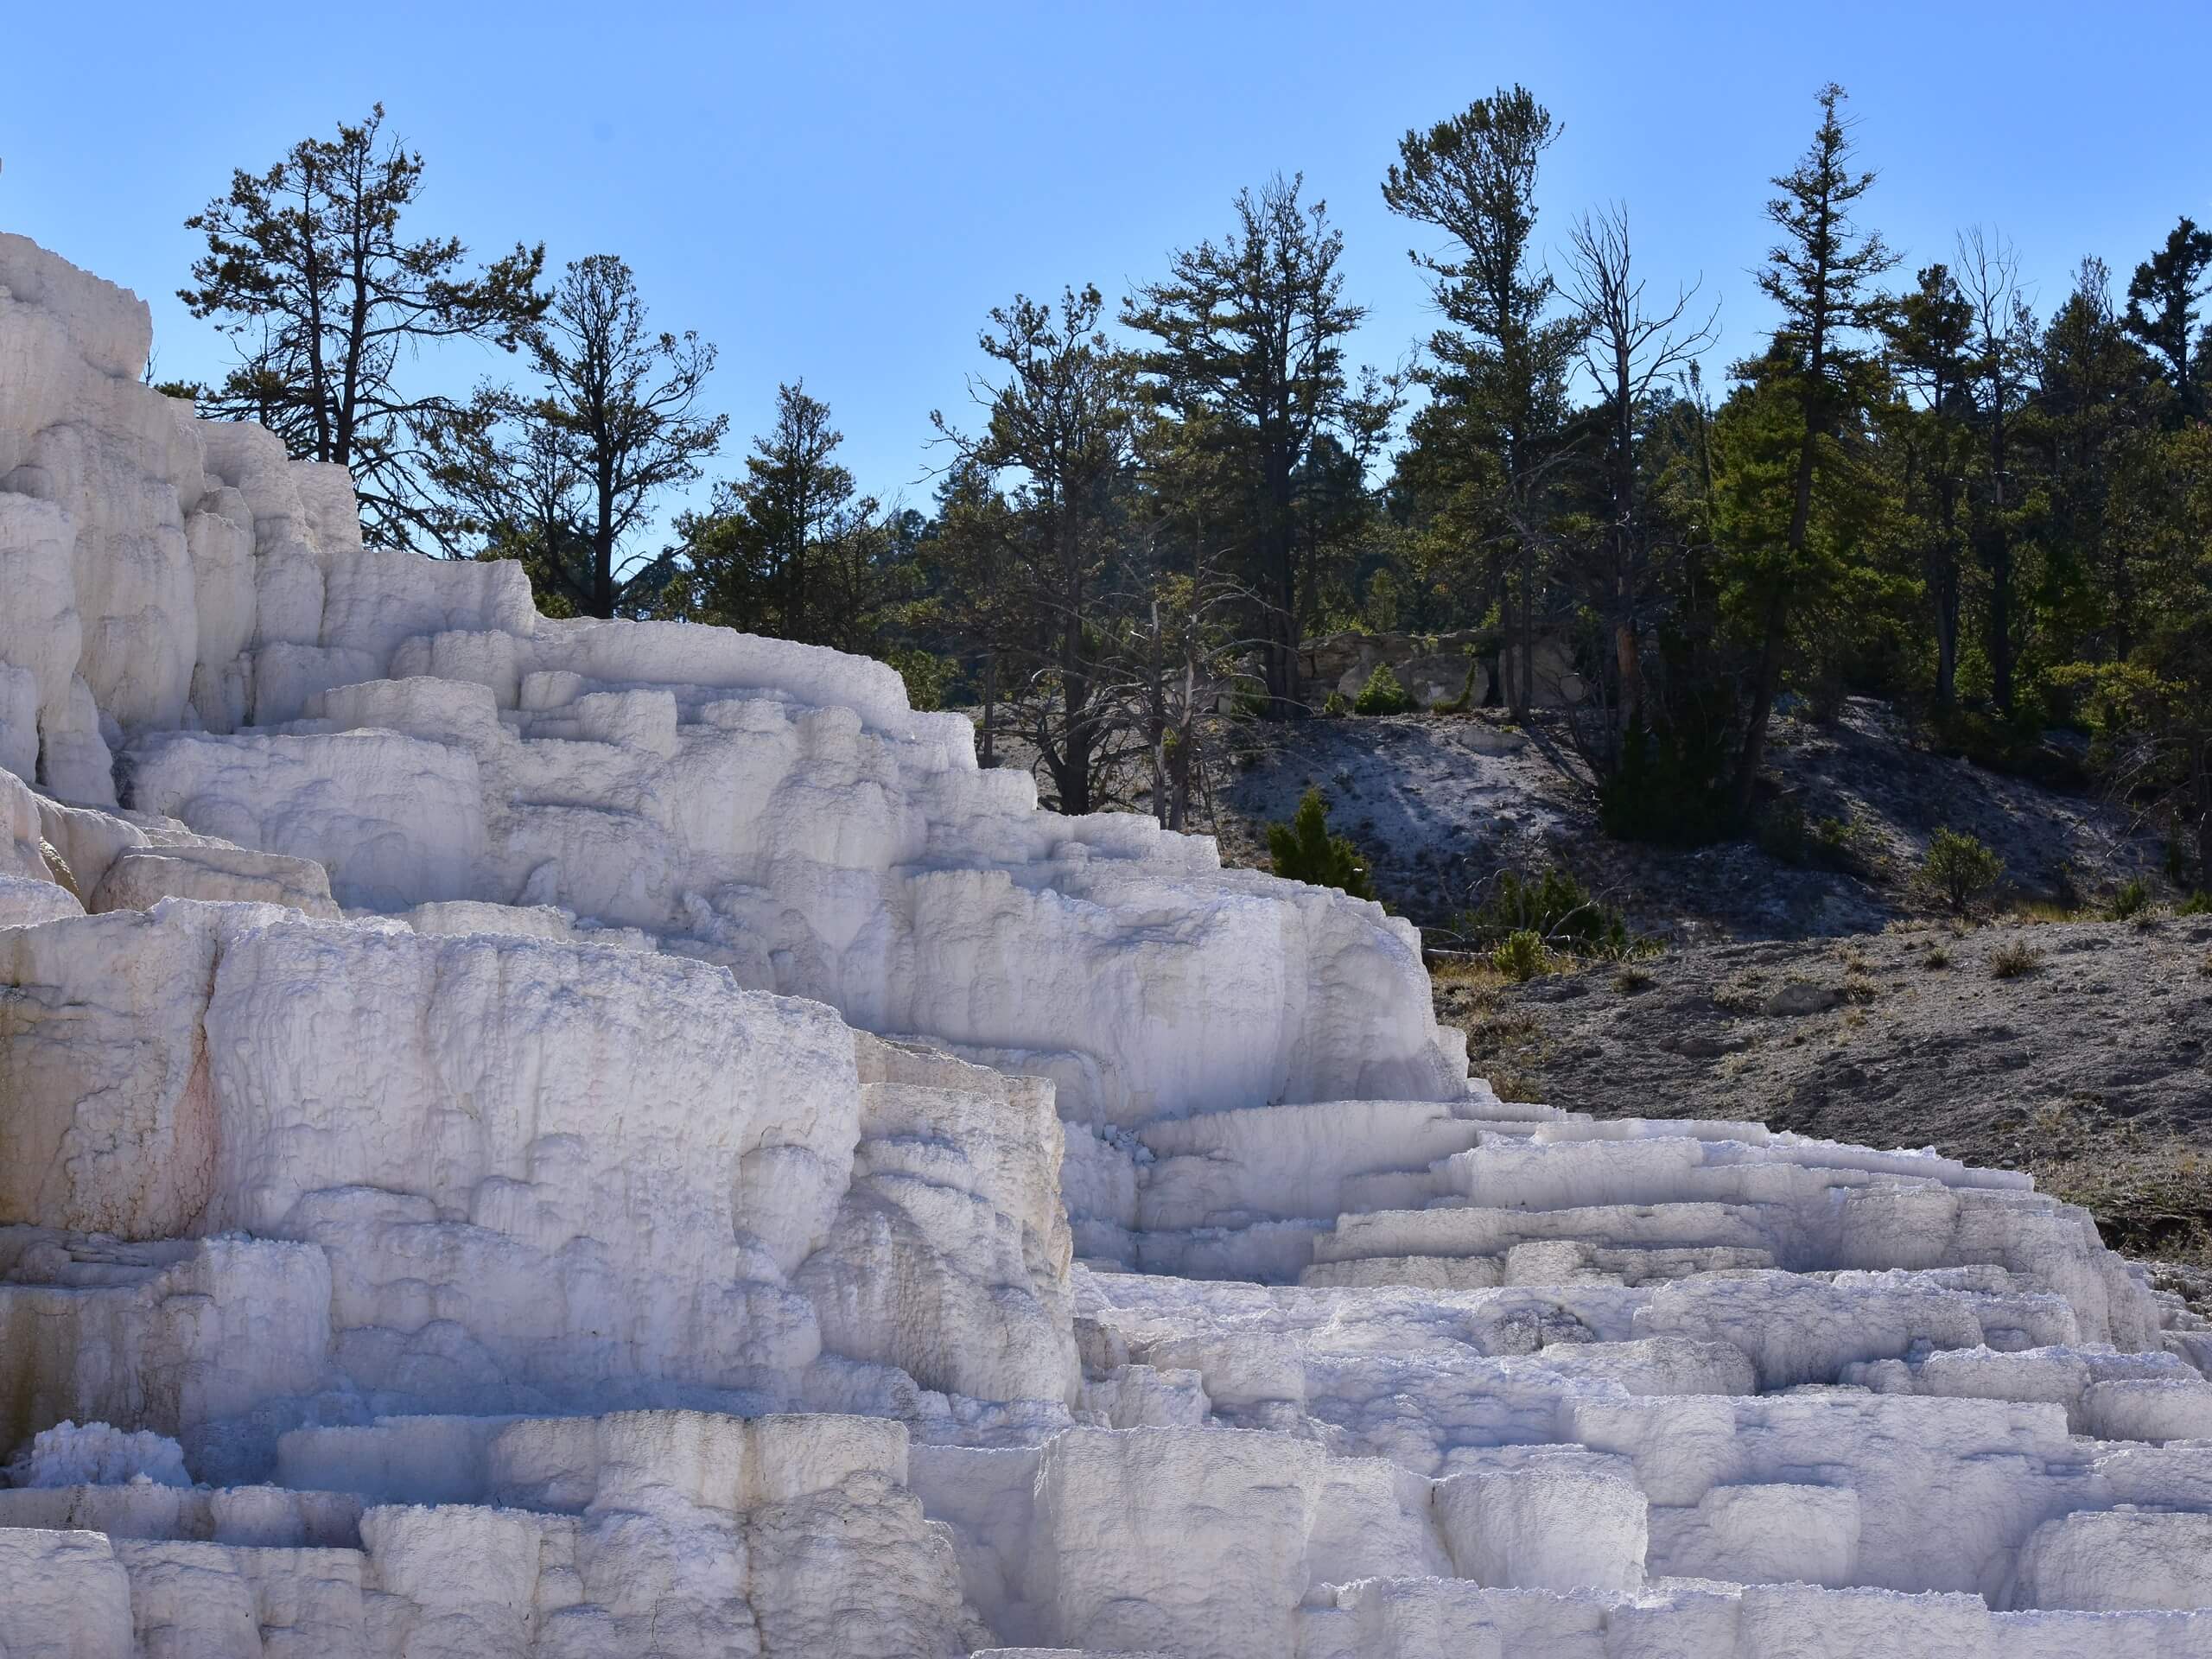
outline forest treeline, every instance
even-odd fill
[[[1859,160],[1840,88],[1821,91],[1810,139],[1764,204],[1772,246],[1756,279],[1780,322],[1713,385],[1701,368],[1718,340],[1713,300],[1644,270],[1624,207],[1592,208],[1539,240],[1541,164],[1559,124],[1517,86],[1405,137],[1379,188],[1415,232],[1440,325],[1391,372],[1353,366],[1344,351],[1365,313],[1343,283],[1343,237],[1295,175],[1238,192],[1220,226],[1115,300],[1085,283],[991,309],[963,400],[930,414],[939,467],[928,510],[881,504],[841,462],[834,414],[797,378],[778,389],[773,424],[735,459],[707,396],[714,346],[654,322],[624,261],[598,254],[549,272],[542,245],[476,263],[458,238],[410,237],[424,162],[370,118],[302,144],[188,221],[207,241],[181,297],[232,338],[239,360],[219,387],[185,387],[207,414],[262,419],[299,454],[350,466],[372,538],[437,555],[523,560],[549,612],[712,622],[878,655],[899,667],[918,703],[979,706],[985,762],[1014,740],[1065,811],[1143,802],[1173,827],[1188,821],[1206,766],[1246,723],[1306,716],[1299,648],[1320,632],[1478,630],[1499,670],[1493,698],[1526,717],[1538,640],[1569,649],[1588,694],[1558,719],[1588,762],[1612,834],[1690,842],[1742,832],[1758,813],[1768,726],[1778,706],[1827,718],[1852,694],[1889,699],[1934,742],[2015,771],[2074,766],[2046,732],[2086,733],[2089,765],[2166,836],[2177,881],[2203,887],[2212,823],[2212,233],[2184,218],[2141,259],[2082,259],[2068,293],[2039,312],[2000,231],[1967,226],[1946,259],[1904,269],[1879,236],[1877,180]],[[511,353],[518,373],[454,399],[413,389],[418,346],[458,338]],[[712,491],[666,529],[665,503],[703,480]]]

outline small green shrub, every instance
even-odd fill
[[[1796,867],[1827,869],[1847,874],[1865,874],[1866,861],[1859,850],[1863,838],[1856,823],[1834,816],[1810,820],[1796,800],[1786,799],[1774,802],[1758,814],[1754,823],[1754,837],[1760,848],[1778,861]]]
[[[1758,813],[1753,824],[1754,838],[1760,849],[1780,862],[1793,866],[1807,864],[1809,839],[1807,821],[1802,807],[1796,801],[1777,801]]]
[[[1358,715],[1367,716],[1403,714],[1413,710],[1416,706],[1413,698],[1406,691],[1388,664],[1381,664],[1374,670],[1361,690],[1353,706]]]
[[[1470,656],[1461,690],[1456,697],[1435,703],[1431,711],[1440,714],[1460,714],[1468,712],[1473,706],[1475,677],[1479,670],[1478,661]]]
[[[2176,914],[2185,918],[2212,915],[2212,891],[2199,889],[2190,895],[2177,909]]]
[[[1458,931],[1478,941],[1496,945],[1520,931],[1532,932],[1549,948],[1574,956],[1618,961],[1656,954],[1656,944],[1630,936],[1621,911],[1596,900],[1570,872],[1554,866],[1533,880],[1511,870],[1501,872],[1481,906],[1461,916]]]
[[[1368,862],[1350,839],[1327,832],[1325,804],[1318,788],[1307,789],[1290,823],[1268,826],[1268,842],[1274,874],[1285,878],[1338,889],[1362,899],[1375,899]]]
[[[1326,696],[1320,712],[1324,718],[1343,718],[1351,715],[1352,704],[1340,691],[1332,690]]]
[[[1919,874],[1921,885],[1956,914],[1962,915],[1995,888],[2003,874],[2004,865],[1996,854],[1974,836],[1946,827],[1936,830]]]
[[[2132,879],[2120,887],[2108,906],[2109,918],[2117,921],[2130,921],[2145,914],[2152,908],[2153,898],[2147,882],[2139,876]]]
[[[2041,968],[2043,953],[2022,942],[2015,941],[2000,947],[1990,958],[1990,972],[1997,979],[2011,979],[2033,974]]]
[[[1863,871],[1867,861],[1862,849],[1866,838],[1859,823],[1854,820],[1824,816],[1814,824],[1814,842],[1822,861],[1837,869],[1856,872]]]
[[[1491,952],[1491,962],[1497,973],[1515,983],[1524,983],[1552,970],[1554,964],[1552,954],[1546,947],[1542,938],[1532,930],[1519,930],[1507,936]]]

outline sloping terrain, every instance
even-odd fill
[[[1497,712],[1313,721],[1277,732],[1224,791],[1224,850],[1235,861],[1266,864],[1264,824],[1288,818],[1308,786],[1322,790],[1333,831],[1350,836],[1370,859],[1384,899],[1426,929],[1447,928],[1497,870],[1564,864],[1647,932],[1675,941],[1788,938],[1864,932],[1916,910],[1907,884],[1935,830],[1947,825],[1977,836],[2001,855],[2009,887],[2024,897],[2066,901],[2157,868],[2159,849],[2120,810],[2093,797],[2060,792],[1926,748],[1885,705],[1854,698],[1833,725],[1777,717],[1770,764],[1788,801],[1808,826],[1829,818],[1847,830],[1846,870],[1784,860],[1746,840],[1682,851],[1608,841],[1599,834],[1592,783],[1558,715],[1541,715],[1531,730],[1511,726]]]
[[[1667,1114],[1760,1117],[1777,1128],[1878,1145],[1926,1145],[1974,1163],[2031,1171],[2041,1187],[2088,1205],[2116,1246],[2145,1253],[2205,1255],[2212,1203],[2212,918],[2125,923],[2006,923],[1964,930],[1926,922],[1840,941],[1758,942],[1681,950],[1625,968],[1599,967],[1512,985],[1467,972],[1436,979],[1439,1016],[1469,1031],[1472,1066],[1509,1094],[1612,1117]]]

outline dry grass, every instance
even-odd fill
[[[2022,942],[2014,941],[1999,947],[1989,957],[1989,969],[1993,976],[1999,979],[2012,979],[2039,971],[2043,958],[2041,951]]]
[[[1427,967],[1431,979],[1438,987],[1463,986],[1492,990],[1506,982],[1485,954],[1465,953],[1430,953],[1427,957]]]
[[[2036,1177],[2039,1189],[2092,1211],[2107,1245],[2124,1252],[2199,1267],[2212,1267],[2212,1149],[2180,1136],[2108,1116],[2094,1105],[2051,1103],[2038,1109],[2028,1121],[2022,1166]]]
[[[1767,995],[1762,988],[1764,976],[1755,972],[1716,987],[1710,998],[1717,1009],[1731,1014],[1745,1015],[1758,1013],[1764,1005]]]
[[[2102,919],[2099,912],[2080,906],[2070,906],[2038,899],[2020,899],[2010,906],[2008,913],[2010,919],[2030,925],[2048,925],[2074,923]]]
[[[1485,1077],[1503,1099],[1541,1102],[1548,1091],[1542,1077],[1554,1045],[1540,1017],[1529,1010],[1508,1009],[1478,1013],[1463,1025],[1468,1035],[1471,1065],[1476,1075]]]
[[[1716,1073],[1725,1078],[1735,1080],[1754,1071],[1760,1064],[1759,1057],[1754,1051],[1756,1044],[1743,1049],[1721,1055],[1715,1064]]]
[[[1430,967],[1438,1019],[1465,1031],[1473,1074],[1487,1078],[1503,1099],[1541,1102],[1548,1090],[1543,1069],[1554,1046],[1540,1010],[1515,1006],[1506,994],[1512,984],[1484,956],[1432,957]]]

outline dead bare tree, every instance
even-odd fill
[[[1971,310],[1974,342],[1967,375],[1986,444],[1986,476],[1974,495],[1974,539],[1988,576],[1989,652],[1993,696],[1999,709],[2010,712],[2013,696],[2014,645],[2012,619],[2017,577],[2008,512],[2015,505],[2008,492],[2010,420],[2024,399],[2034,365],[2038,334],[2031,308],[2020,286],[2018,249],[2001,233],[1975,226],[1958,235],[1958,285]]]
[[[1581,319],[1581,365],[1599,391],[1605,429],[1604,461],[1609,513],[1592,597],[1610,616],[1618,685],[1615,728],[1625,732],[1637,716],[1643,699],[1640,647],[1644,607],[1651,584],[1651,555],[1638,462],[1636,419],[1656,385],[1672,379],[1718,339],[1718,304],[1699,323],[1688,321],[1700,285],[1677,289],[1670,302],[1646,302],[1646,281],[1635,269],[1628,214],[1624,205],[1611,204],[1580,217],[1570,231],[1567,280],[1560,286]]]
[[[1134,537],[1129,563],[1134,588],[1125,602],[1114,693],[1142,751],[1152,811],[1165,830],[1187,830],[1196,795],[1205,793],[1208,769],[1217,757],[1237,695],[1264,685],[1238,664],[1264,642],[1236,636],[1235,620],[1253,613],[1254,594],[1220,571],[1221,550],[1199,552],[1186,567],[1171,565],[1160,556],[1161,531],[1155,524]]]

